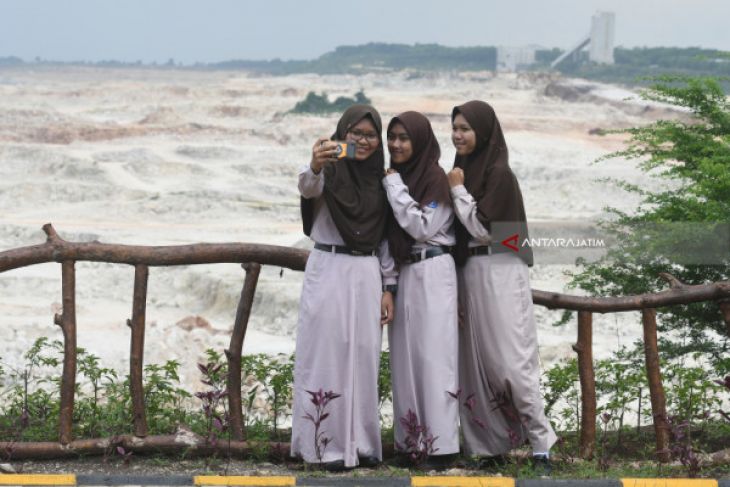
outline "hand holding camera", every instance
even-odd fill
[[[354,159],[355,155],[355,142],[344,142],[332,141],[325,137],[320,137],[314,145],[312,151],[312,159],[310,163],[310,167],[315,174],[319,173],[326,162],[334,162],[345,158]]]

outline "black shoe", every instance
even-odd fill
[[[469,457],[464,460],[464,468],[479,470],[488,470],[502,467],[508,463],[507,457],[504,455],[496,455],[494,456],[473,456]]]
[[[375,456],[358,456],[359,464],[359,468],[376,468],[380,464],[380,460]]]
[[[427,470],[445,470],[452,467],[457,454],[447,454],[445,455],[434,455],[428,456],[424,462],[420,465],[422,469]]]
[[[507,458],[503,455],[497,455],[493,456],[480,457],[476,459],[476,468],[480,470],[491,470],[498,469],[504,467],[507,463]]]
[[[544,455],[533,455],[531,462],[534,473],[538,476],[543,477],[549,477],[552,473],[552,466],[550,461],[548,457]]]
[[[409,455],[403,452],[396,451],[396,452],[391,462],[388,463],[393,466],[399,468],[411,468],[414,464],[413,460],[411,459]]]
[[[334,473],[343,472],[347,470],[344,460],[337,460],[335,461],[327,462],[322,465],[325,471]]]

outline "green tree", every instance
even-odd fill
[[[326,92],[319,95],[312,91],[308,93],[304,100],[298,102],[290,112],[293,113],[314,113],[318,114],[329,113],[337,113],[345,111],[349,107],[354,104],[371,104],[371,100],[366,96],[363,90],[360,90],[351,98],[343,96],[338,97],[334,102],[330,101]]]
[[[730,238],[727,233],[730,220],[730,104],[717,80],[710,78],[665,77],[655,78],[655,83],[641,94],[644,99],[671,104],[689,113],[676,120],[660,120],[649,125],[620,131],[629,134],[628,147],[603,158],[623,157],[638,160],[638,168],[663,182],[661,189],[651,190],[623,181],[614,181],[622,188],[641,197],[641,202],[635,212],[630,214],[608,207],[615,219],[603,223],[608,231],[618,236],[618,244],[609,250],[603,259],[594,263],[581,262],[581,270],[572,274],[572,285],[595,295],[625,295],[659,291],[667,288],[659,273],[670,273],[686,284],[700,284],[730,279]],[[707,302],[659,309],[660,351],[668,358],[699,351],[716,364],[728,350],[730,334],[716,303]]]

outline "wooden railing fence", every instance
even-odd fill
[[[134,246],[89,242],[79,243],[63,240],[49,223],[42,227],[47,237],[46,243],[0,252],[0,273],[14,269],[49,262],[61,263],[63,311],[53,319],[63,332],[64,350],[58,442],[20,442],[0,441],[0,451],[11,452],[13,458],[55,458],[87,454],[104,454],[112,443],[139,453],[185,451],[189,454],[209,454],[220,452],[244,457],[250,453],[243,421],[241,390],[241,366],[243,345],[261,266],[268,265],[303,271],[309,254],[307,250],[278,246],[246,243],[198,244],[178,246]],[[144,397],[143,372],[146,302],[149,267],[201,264],[240,263],[246,271],[229,347],[225,352],[228,364],[227,384],[232,441],[211,445],[190,432],[181,431],[174,435],[148,436]],[[130,361],[130,393],[132,400],[134,434],[110,438],[75,440],[71,437],[76,373],[75,264],[79,260],[133,265],[135,269],[132,316],[127,322],[131,330]],[[584,297],[536,290],[532,291],[534,304],[550,308],[578,311],[577,342],[573,347],[578,357],[581,397],[580,455],[584,458],[593,458],[596,438],[596,400],[592,345],[592,314],[628,311],[642,311],[646,365],[653,415],[658,460],[668,461],[668,429],[666,421],[665,399],[659,365],[657,343],[656,308],[706,301],[717,301],[730,335],[730,280],[703,285],[684,285],[672,276],[662,275],[671,288],[657,293],[619,297]],[[272,454],[285,455],[288,445],[273,444]]]

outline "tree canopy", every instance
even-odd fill
[[[717,80],[712,78],[665,77],[658,78],[642,95],[645,99],[669,104],[689,112],[689,116],[673,120],[661,120],[646,126],[622,130],[630,136],[627,147],[601,159],[620,157],[638,160],[638,168],[661,181],[660,189],[652,190],[624,181],[613,181],[622,188],[641,197],[641,202],[635,212],[629,213],[612,208],[606,208],[614,218],[603,223],[607,230],[619,236],[617,245],[600,261],[583,265],[580,271],[573,273],[571,285],[597,295],[624,295],[659,291],[667,286],[659,273],[669,273],[685,284],[699,284],[730,279],[730,137],[730,104]],[[706,353],[714,360],[725,360],[730,342],[730,331],[721,316],[717,303],[707,302],[660,310],[660,331],[673,333],[663,333],[661,347],[666,356],[675,356],[690,352]]]

